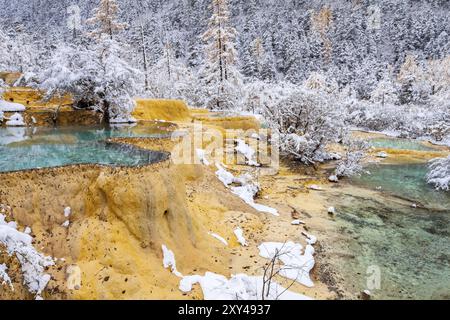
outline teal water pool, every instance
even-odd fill
[[[135,147],[105,142],[111,138],[160,138],[170,136],[169,124],[149,124],[135,127],[126,126],[116,127],[71,127],[49,128],[0,128],[0,172],[6,172],[40,168],[47,168],[78,164],[97,164],[115,166],[139,166],[158,162],[167,158],[167,154],[159,152],[154,152],[141,149]]]
[[[432,151],[436,149],[420,141],[416,140],[402,139],[395,138],[391,138],[385,137],[387,138],[374,138],[368,140],[370,146],[377,148],[383,148],[398,149],[405,150],[426,151]]]
[[[371,290],[375,299],[450,299],[450,193],[435,190],[425,182],[426,164],[408,165],[372,165],[367,168],[371,174],[351,179],[350,185],[377,192],[377,197],[370,193],[365,194],[348,192],[344,195],[334,195],[333,200],[339,213],[336,218],[339,230],[347,239],[338,245],[339,250],[350,253],[352,258],[340,259],[333,262],[347,281],[347,289],[356,293],[368,288],[368,270],[375,268],[380,271],[380,286]],[[420,204],[418,208],[413,205]]]

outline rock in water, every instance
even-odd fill
[[[360,295],[362,300],[371,300],[371,296],[372,296],[371,292],[368,290],[364,290]]]
[[[339,182],[339,178],[335,175],[331,175],[328,179],[330,182],[337,183]]]
[[[376,156],[379,158],[388,158],[388,154],[387,153],[383,151],[384,152],[379,152]]]

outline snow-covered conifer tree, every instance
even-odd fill
[[[396,84],[393,80],[391,72],[384,72],[383,76],[375,88],[370,95],[370,100],[383,106],[386,104],[398,104],[398,90]]]
[[[101,0],[98,7],[93,10],[93,17],[87,20],[87,23],[94,25],[96,29],[91,32],[90,35],[97,38],[101,38],[103,35],[107,35],[112,41],[114,34],[125,29],[128,25],[125,23],[118,22],[119,7],[116,0]]]
[[[10,66],[11,62],[11,51],[10,38],[6,35],[0,30],[0,71],[9,71]]]
[[[207,102],[208,106],[213,109],[223,109],[235,107],[239,98],[238,91],[241,85],[241,76],[236,66],[237,62],[237,52],[235,46],[235,41],[237,34],[236,30],[230,25],[230,15],[227,0],[212,0],[211,8],[213,12],[212,16],[209,21],[208,30],[204,33],[203,38],[206,43],[205,52],[206,50],[206,65],[201,74],[209,99]]]

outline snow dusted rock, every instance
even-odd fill
[[[26,126],[25,122],[24,121],[23,116],[18,113],[14,113],[9,119],[6,123],[6,126],[15,127],[21,127]]]
[[[362,300],[371,300],[371,296],[372,296],[371,292],[369,290],[365,290],[363,291],[362,291],[360,295]]]
[[[64,210],[64,216],[67,218],[69,218],[71,214],[71,209],[70,207],[66,207]]]
[[[323,191],[323,189],[319,186],[314,184],[314,185],[309,186],[309,189],[312,190],[319,191]]]
[[[260,135],[256,133],[252,133],[250,136],[250,138],[257,140],[260,140],[261,139]]]
[[[330,182],[337,183],[339,182],[339,178],[335,175],[331,175],[328,179]]]
[[[335,207],[329,207],[328,210],[328,214],[330,215],[334,215],[336,214],[336,210]]]
[[[67,220],[62,224],[62,227],[67,228],[70,226],[70,222],[71,221]]]
[[[381,152],[377,153],[376,157],[381,158],[388,158],[388,154],[387,153],[383,151],[384,152]]]
[[[270,287],[264,291],[268,294],[263,299],[262,294],[264,284],[263,277],[253,277],[243,274],[233,275],[230,279],[218,274],[208,272],[203,276],[196,275],[185,277],[181,280],[179,288],[181,291],[186,293],[191,291],[193,286],[198,283],[202,289],[205,300],[290,300],[312,300],[311,298],[285,289],[274,281],[270,282]]]
[[[247,241],[246,240],[243,235],[243,230],[240,228],[238,228],[234,230],[234,233],[238,241],[241,245],[242,246],[247,247],[248,245]]]

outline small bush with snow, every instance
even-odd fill
[[[427,178],[428,183],[433,185],[439,190],[450,191],[450,156],[446,157],[448,158],[443,158],[435,159],[430,162],[429,168],[429,172]]]

